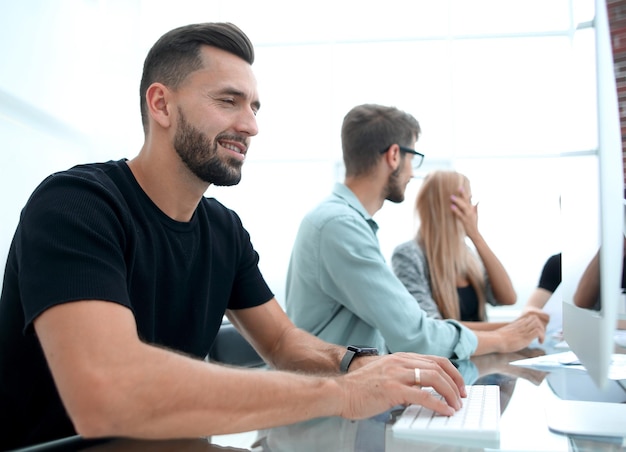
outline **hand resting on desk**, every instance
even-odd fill
[[[518,351],[524,349],[534,340],[538,338],[539,343],[543,343],[545,339],[547,321],[548,317],[537,312],[531,311],[527,311],[513,321],[508,323],[484,322],[475,322],[479,325],[491,326],[495,328],[489,330],[485,327],[475,328],[474,331],[478,339],[478,347],[472,356],[477,356],[490,353],[506,353]]]

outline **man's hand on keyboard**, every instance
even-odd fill
[[[341,401],[340,414],[343,418],[357,419],[370,417],[398,405],[419,404],[447,416],[454,414],[462,405],[461,398],[466,397],[465,386],[462,376],[449,360],[441,357],[408,353],[397,353],[363,361],[362,365],[336,379],[343,391],[344,396]],[[441,400],[433,396],[430,391],[422,391],[422,386],[432,387],[442,396]],[[416,374],[415,369],[419,369],[420,385],[416,385]]]
[[[500,448],[500,387],[496,385],[474,385],[466,387],[468,398],[464,400],[464,407],[452,416],[448,417],[437,415],[430,410],[416,405],[409,405],[397,419],[392,426],[393,434],[402,438],[416,440],[420,442],[433,440],[439,444],[447,444],[461,446],[465,448],[474,447]]]

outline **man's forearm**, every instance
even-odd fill
[[[301,371],[305,371],[309,373],[328,374],[338,373],[341,360],[346,351],[345,347],[335,345],[328,343],[305,331],[297,328],[292,328],[285,332],[281,338],[272,354],[275,358],[272,363],[275,368],[284,370]]]
[[[500,352],[500,338],[498,334],[492,331],[474,331],[478,339],[478,344],[473,356],[478,356],[482,355],[496,352]]]
[[[96,399],[91,400],[87,416],[72,416],[79,433],[86,437],[119,436],[154,438],[196,437],[245,431],[277,426],[321,416],[338,415],[338,389],[335,380],[283,372],[233,368],[207,363],[166,351],[152,348],[145,356],[143,362],[126,366],[124,383],[117,385],[110,381],[104,386],[107,390]],[[124,380],[122,374],[110,379]],[[93,412],[103,413],[94,418]]]
[[[502,327],[506,325],[506,322],[495,322],[473,321],[462,321],[460,323],[475,332],[478,331],[492,331]]]

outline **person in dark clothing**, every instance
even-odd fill
[[[280,307],[258,269],[259,258],[237,214],[204,194],[211,185],[237,185],[252,137],[258,133],[256,118],[260,103],[253,71],[254,50],[246,35],[230,23],[207,23],[179,27],[162,36],[147,54],[140,88],[141,112],[146,142],[134,159],[83,165],[51,175],[36,188],[23,210],[9,251],[0,302],[0,450],[15,448],[77,434],[84,437],[189,438],[259,429],[325,416],[340,416],[350,419],[371,417],[399,404],[419,403],[447,416],[455,412],[465,391],[461,375],[447,359],[415,354],[365,356],[325,342],[295,327]],[[205,361],[225,314],[273,370],[233,368]],[[445,398],[440,402],[418,385],[433,386]]]
[[[562,279],[561,260],[561,253],[557,253],[549,257],[542,270],[537,287],[528,299],[525,308],[531,308],[542,309],[560,284]]]

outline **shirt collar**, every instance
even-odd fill
[[[375,233],[378,231],[379,227],[377,223],[365,208],[357,197],[345,184],[337,182],[334,187],[333,191],[333,195],[343,200],[367,222]]]

